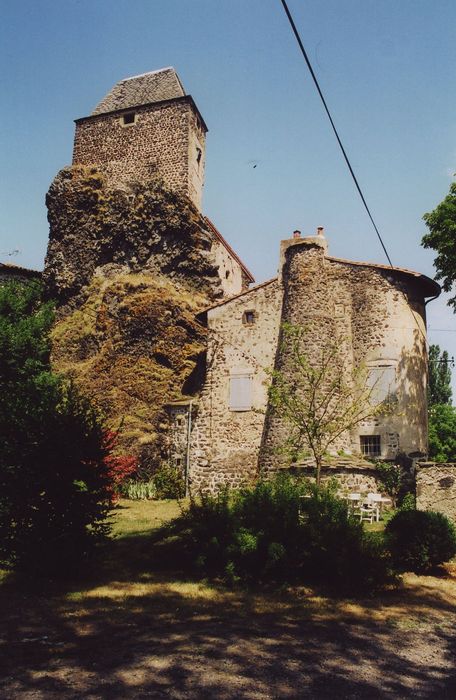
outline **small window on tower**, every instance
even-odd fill
[[[197,147],[196,149],[197,157],[196,155],[197,164],[199,165],[201,161],[202,157],[202,152],[201,148]]]
[[[135,124],[136,120],[136,113],[134,112],[129,112],[131,113],[127,113],[122,116],[122,124],[125,126],[131,125]]]
[[[242,321],[243,325],[249,326],[253,326],[255,324],[256,320],[256,314],[254,310],[248,310],[243,313]]]

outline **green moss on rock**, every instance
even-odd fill
[[[50,226],[50,238],[44,275],[48,296],[57,300],[57,322],[53,331],[53,362],[55,369],[72,377],[77,385],[95,400],[106,416],[111,429],[121,426],[120,449],[137,452],[147,449],[149,459],[158,461],[166,455],[168,418],[164,404],[182,398],[182,388],[191,386],[187,381],[206,346],[205,331],[194,315],[221,293],[217,270],[210,252],[211,236],[199,214],[188,200],[166,190],[160,182],[133,184],[127,189],[118,190],[108,189],[102,174],[95,168],[77,166],[62,170],[52,184],[47,197]]]

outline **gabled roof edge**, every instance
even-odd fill
[[[215,236],[222,244],[233,258],[237,261],[243,270],[246,275],[252,283],[256,281],[252,274],[236,253],[228,243],[212,222],[207,216],[203,216],[204,220],[208,226],[211,231]]]
[[[431,293],[424,296],[438,296],[441,292],[441,287],[435,280],[423,274],[406,268],[402,268],[378,263],[355,261],[328,256],[325,258],[330,261],[358,266],[370,267],[380,269],[388,272],[394,273],[394,272],[412,276],[428,285],[429,289]]]
[[[230,297],[224,299],[201,310],[197,315],[207,312],[213,309],[235,300],[246,295],[256,291],[278,280],[278,277],[274,277],[264,282],[258,284],[244,291]]]

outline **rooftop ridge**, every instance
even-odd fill
[[[186,96],[184,88],[174,68],[167,67],[133,76],[127,77],[117,82],[96,106],[91,115],[100,115],[122,109],[131,108]]]
[[[410,275],[421,280],[431,287],[438,296],[441,291],[440,285],[436,281],[424,274],[410,269],[394,266],[378,263],[370,262],[356,261],[328,256],[325,258],[331,262],[336,262],[359,266],[370,267],[392,272],[397,272]]]
[[[277,281],[279,277],[275,277],[258,284],[230,297],[224,299],[203,309],[197,313],[201,314],[230,302],[250,293],[259,290],[259,289]]]
[[[124,82],[135,79],[144,77],[150,75],[152,75],[171,70],[175,72],[175,71],[174,67],[170,66],[163,68],[152,71],[147,71],[143,73],[132,76],[127,77],[122,79],[117,82],[119,83]]]
[[[250,282],[254,282],[255,279],[250,271],[243,262],[234,250],[218,230],[208,216],[203,216],[204,220],[212,232],[232,256],[239,264],[248,278],[249,278]]]

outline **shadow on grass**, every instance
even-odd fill
[[[424,576],[408,591],[387,593],[376,599],[351,602],[322,600],[308,591],[229,591],[191,583],[172,558],[173,549],[160,544],[172,530],[162,528],[152,534],[134,534],[113,540],[104,550],[101,564],[95,572],[86,571],[77,589],[39,591],[9,586],[0,589],[0,615],[2,623],[0,666],[0,696],[10,699],[131,698],[171,697],[176,698],[375,698],[392,697],[453,698],[456,694],[456,678],[453,666],[455,647],[455,600],[431,587]]]

